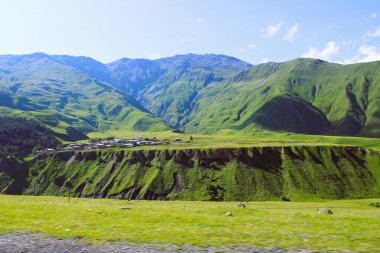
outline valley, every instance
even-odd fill
[[[182,55],[156,60],[122,59],[105,65],[90,58],[37,53],[17,56],[12,55],[0,56],[0,142],[0,206],[7,210],[1,221],[0,240],[15,240],[21,248],[49,241],[49,245],[98,249],[119,250],[126,243],[131,251],[200,251],[207,249],[236,252],[254,247],[263,252],[294,252],[326,250],[378,250],[374,226],[378,220],[376,204],[380,195],[379,82],[379,62],[348,65],[340,65],[312,59],[297,59],[283,63],[267,63],[254,66],[234,58],[222,55]],[[65,208],[66,221],[57,220],[58,208]],[[359,223],[362,229],[353,237],[353,230]],[[318,214],[324,208],[334,214]],[[234,206],[237,201],[245,209]],[[54,237],[66,240],[59,243]],[[337,232],[337,228],[344,228],[344,232]],[[176,226],[179,221],[184,230]]]
[[[164,253],[241,253],[380,252],[380,7],[377,1],[364,0],[326,1],[291,0],[287,1],[143,0],[1,0],[0,91],[0,253]]]
[[[2,180],[0,192],[9,194],[20,193],[35,195],[65,195],[69,189],[76,197],[114,197],[128,199],[237,200],[265,200],[277,199],[290,194],[294,199],[379,197],[379,183],[378,173],[380,144],[378,137],[379,107],[379,62],[348,65],[335,64],[313,59],[297,59],[282,63],[267,63],[254,66],[232,57],[221,55],[181,55],[155,60],[124,58],[108,64],[101,63],[91,58],[36,53],[28,55],[0,55],[0,85],[1,95],[0,114],[14,120],[38,126],[42,135],[53,134],[58,142],[39,142],[38,146],[13,151],[18,145],[5,140],[6,145],[1,154],[0,173]],[[349,177],[356,182],[337,181],[329,187],[331,192],[317,191],[319,182]],[[17,136],[20,129],[3,129],[5,136],[13,131]],[[261,180],[275,182],[277,186],[261,184]],[[226,179],[235,174],[236,186]],[[253,191],[245,189],[254,183],[258,184]],[[288,187],[299,188],[299,193],[293,193]],[[129,140],[120,146],[115,140]],[[240,176],[246,179],[240,184],[236,181]],[[19,137],[16,143],[29,142]],[[131,143],[139,136],[139,145]],[[146,139],[153,145],[141,145]],[[301,188],[306,182],[311,188]],[[302,172],[296,168],[311,169]],[[359,173],[354,175],[350,168]]]

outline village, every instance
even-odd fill
[[[169,139],[161,140],[154,138],[151,139],[140,136],[131,139],[119,138],[95,139],[89,142],[75,143],[70,144],[64,147],[61,147],[56,149],[52,148],[48,148],[41,150],[37,151],[37,153],[42,154],[46,154],[53,153],[57,151],[80,150],[91,150],[102,149],[117,148],[115,147],[122,148],[131,148],[141,146],[169,145],[170,143]],[[186,141],[179,138],[174,138],[173,141],[176,142],[191,142],[187,140]]]

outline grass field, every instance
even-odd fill
[[[107,244],[111,242],[121,243],[167,245],[168,243],[178,245],[179,250],[183,244],[201,246],[246,246],[290,248],[341,251],[347,250],[354,251],[380,251],[379,241],[380,209],[368,205],[373,202],[379,202],[380,199],[346,200],[322,202],[250,202],[247,208],[241,209],[236,208],[234,202],[189,202],[129,201],[102,199],[71,199],[69,204],[67,198],[59,197],[40,197],[0,195],[0,209],[2,213],[0,217],[0,233],[21,232],[40,232],[48,236],[55,236],[67,238],[82,237],[86,241],[98,244]],[[334,215],[320,215],[317,210],[325,207],[333,209]],[[226,216],[225,212],[232,212],[233,216]]]
[[[324,145],[355,146],[361,146],[380,151],[380,138],[374,138],[354,137],[334,136],[308,135],[286,133],[282,133],[266,131],[246,132],[240,132],[225,130],[218,134],[212,135],[198,135],[174,133],[172,131],[158,132],[142,132],[120,131],[109,131],[102,133],[96,132],[88,134],[92,138],[107,137],[112,136],[122,138],[132,138],[137,136],[141,136],[149,138],[155,137],[159,139],[169,139],[172,143],[168,146],[156,146],[138,147],[134,149],[164,149],[203,148],[219,148],[263,146],[288,146],[305,145],[320,146]],[[189,143],[173,142],[172,140],[177,137],[181,138],[184,140],[189,140],[191,135],[194,139],[194,141]]]

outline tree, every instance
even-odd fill
[[[12,155],[18,157],[23,157],[28,155],[34,151],[45,148],[54,148],[61,143],[55,138],[55,133],[51,130],[36,121],[19,117],[0,117],[0,152],[4,155]]]

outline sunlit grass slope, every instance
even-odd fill
[[[144,132],[138,131],[114,130],[102,132],[94,132],[87,134],[92,138],[105,138],[111,136],[121,138],[132,138],[138,136],[149,138],[167,139],[171,141],[171,144],[167,146],[155,146],[137,147],[133,149],[150,149],[154,150],[161,149],[213,148],[245,147],[276,146],[287,146],[308,145],[313,146],[332,145],[359,146],[369,148],[380,151],[380,138],[351,137],[315,135],[310,135],[286,133],[267,131],[240,131],[222,130],[215,134],[211,135],[191,134],[175,133],[171,131],[152,132],[148,131]],[[193,136],[193,141],[186,143],[173,141],[176,137],[186,141],[191,139],[189,138]]]
[[[108,83],[100,81],[82,69],[75,68],[68,61],[62,61],[61,56],[52,56],[40,53],[17,56],[9,55],[0,57],[0,68],[8,70],[0,74],[0,116],[18,115],[36,119],[58,133],[59,138],[70,141],[84,139],[83,133],[120,129],[136,131],[162,131],[170,129],[162,120],[154,116],[145,109],[133,97],[123,94]],[[73,62],[80,62],[81,57],[66,57]],[[88,63],[81,67],[89,69]]]
[[[199,92],[193,103],[192,111],[184,121],[183,128],[189,132],[215,133],[219,129],[227,128],[238,130],[249,130],[261,128],[301,133],[316,134],[354,135],[380,137],[380,108],[379,104],[380,66],[379,62],[375,62],[347,65],[335,64],[313,59],[296,59],[282,63],[270,63],[257,65],[246,71],[242,72],[224,83],[211,84]]]

